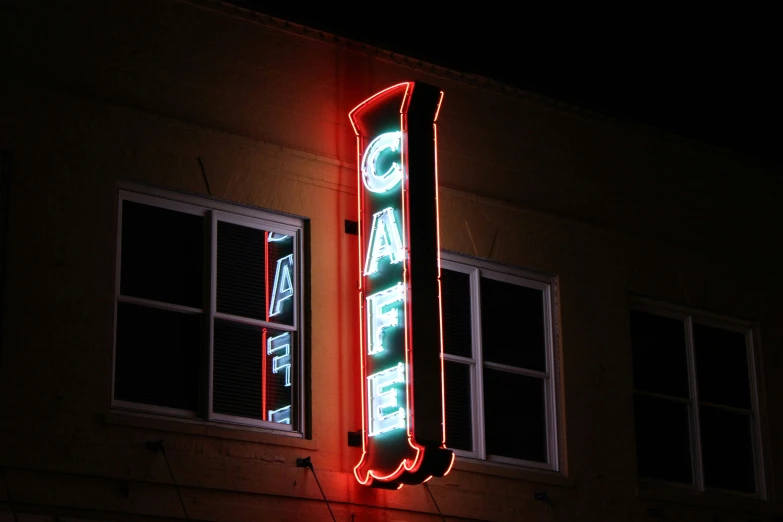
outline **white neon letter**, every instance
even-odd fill
[[[364,154],[361,167],[362,176],[365,187],[372,192],[381,193],[393,188],[402,178],[402,166],[395,160],[386,172],[380,175],[377,172],[377,162],[382,152],[388,149],[393,152],[401,150],[401,143],[402,133],[399,131],[381,134],[371,141]]]
[[[399,308],[395,307],[385,312],[382,310],[387,306],[404,300],[404,289],[402,283],[398,284],[390,288],[369,296],[366,299],[367,317],[367,323],[369,327],[369,333],[368,354],[372,355],[384,350],[383,343],[383,331],[388,328],[397,327],[399,324]]]
[[[369,242],[369,248],[366,259],[364,274],[367,275],[377,272],[380,259],[385,257],[389,257],[392,264],[400,262],[404,260],[404,251],[400,233],[394,215],[394,211],[392,207],[388,207],[374,214]]]
[[[274,337],[270,337],[267,341],[267,354],[272,356],[275,352],[282,351],[281,355],[274,356],[272,360],[272,372],[276,374],[281,371],[285,371],[285,387],[291,387],[291,365],[290,342],[290,332],[287,332]]]
[[[369,398],[369,424],[368,437],[405,427],[405,408],[400,407],[397,395],[397,389],[389,387],[395,384],[405,382],[404,367],[402,362],[397,365],[367,377]]]
[[[274,232],[269,232],[267,241],[269,242],[273,242],[282,241],[287,239],[291,237],[291,236],[286,235]]]
[[[290,254],[278,260],[275,275],[274,283],[270,301],[269,316],[274,316],[280,314],[283,310],[283,305],[285,301],[292,298],[294,293],[292,278],[293,262],[293,254]]]
[[[291,424],[290,420],[291,406],[289,405],[283,407],[276,410],[268,410],[268,421],[285,424]]]

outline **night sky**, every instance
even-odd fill
[[[389,11],[379,5],[370,10],[337,7],[333,4],[301,5],[294,2],[235,0],[235,4],[467,73],[478,74],[532,92],[631,123],[647,125],[665,133],[678,134],[747,154],[780,172],[783,165],[779,147],[783,106],[779,97],[783,82],[778,78],[783,40],[771,26],[772,13],[736,11],[721,13],[711,6],[708,13],[660,12],[607,12],[601,23],[579,18],[571,22],[563,13],[545,18],[535,13],[477,11],[478,2],[464,5],[471,8],[452,12],[427,8],[405,19],[402,31],[398,16],[373,16],[372,11]]]

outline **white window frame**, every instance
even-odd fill
[[[472,435],[474,451],[452,449],[457,456],[463,458],[557,472],[560,468],[558,423],[558,395],[556,371],[556,337],[554,331],[554,296],[555,278],[453,253],[443,251],[441,255],[441,268],[470,275],[471,339],[472,357],[465,357],[444,353],[444,360],[468,365],[470,370]],[[482,350],[480,295],[480,282],[482,277],[543,291],[543,305],[546,372],[531,370],[494,363],[485,363]],[[489,368],[543,379],[546,420],[547,453],[548,461],[544,463],[487,454],[486,448],[484,402],[483,370],[485,366]]]
[[[757,325],[752,322],[675,305],[668,304],[640,297],[630,296],[630,310],[683,321],[685,333],[686,360],[690,398],[685,398],[672,396],[665,394],[632,389],[634,394],[677,402],[687,406],[689,425],[689,442],[691,458],[692,484],[687,484],[638,476],[641,483],[659,484],[703,492],[735,495],[744,497],[766,499],[766,491],[759,398],[759,390],[757,376],[757,364],[754,340],[757,336]],[[708,487],[704,484],[704,477],[701,441],[701,430],[698,408],[701,404],[707,406],[733,412],[751,415],[751,447],[753,455],[754,473],[756,484],[756,492],[752,493]],[[751,405],[751,410],[699,401],[693,331],[694,323],[745,334]]]
[[[260,428],[291,436],[303,437],[305,432],[305,387],[306,379],[304,359],[305,335],[303,308],[304,281],[303,230],[306,219],[294,216],[199,196],[179,193],[155,187],[123,182],[118,185],[117,202],[117,229],[111,393],[111,407],[120,410],[129,410],[189,419],[198,419],[217,423]],[[197,411],[192,411],[115,399],[117,305],[120,301],[160,309],[205,315],[208,320],[208,353],[201,356],[202,371],[199,377],[199,406]],[[121,295],[122,227],[123,201],[131,201],[204,217],[209,228],[209,281],[205,281],[209,289],[209,301],[206,308],[194,308],[146,299]],[[213,376],[214,326],[215,318],[295,333],[296,341],[294,351],[296,383],[292,392],[292,409],[294,413],[291,425],[213,412]],[[292,324],[288,325],[243,317],[217,312],[216,306],[217,274],[217,221],[222,221],[291,236],[293,240],[294,263],[296,276]]]

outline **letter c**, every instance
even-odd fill
[[[394,187],[402,178],[402,165],[395,160],[387,171],[380,175],[377,172],[377,162],[381,153],[386,150],[397,151],[401,150],[401,143],[402,133],[398,131],[381,134],[371,141],[364,154],[361,167],[362,176],[365,187],[372,192],[378,193],[382,193]]]

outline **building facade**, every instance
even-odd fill
[[[0,9],[4,41],[0,125],[3,295],[0,358],[0,520],[107,520],[434,521],[438,520],[779,521],[783,456],[781,313],[776,207],[783,187],[774,171],[738,154],[631,126],[504,86],[216,1],[123,0],[115,2],[7,2]],[[360,365],[357,141],[347,114],[381,89],[406,81],[435,85],[446,93],[437,119],[446,442],[457,458],[447,476],[393,490],[361,486],[354,471],[362,456],[363,388]]]

